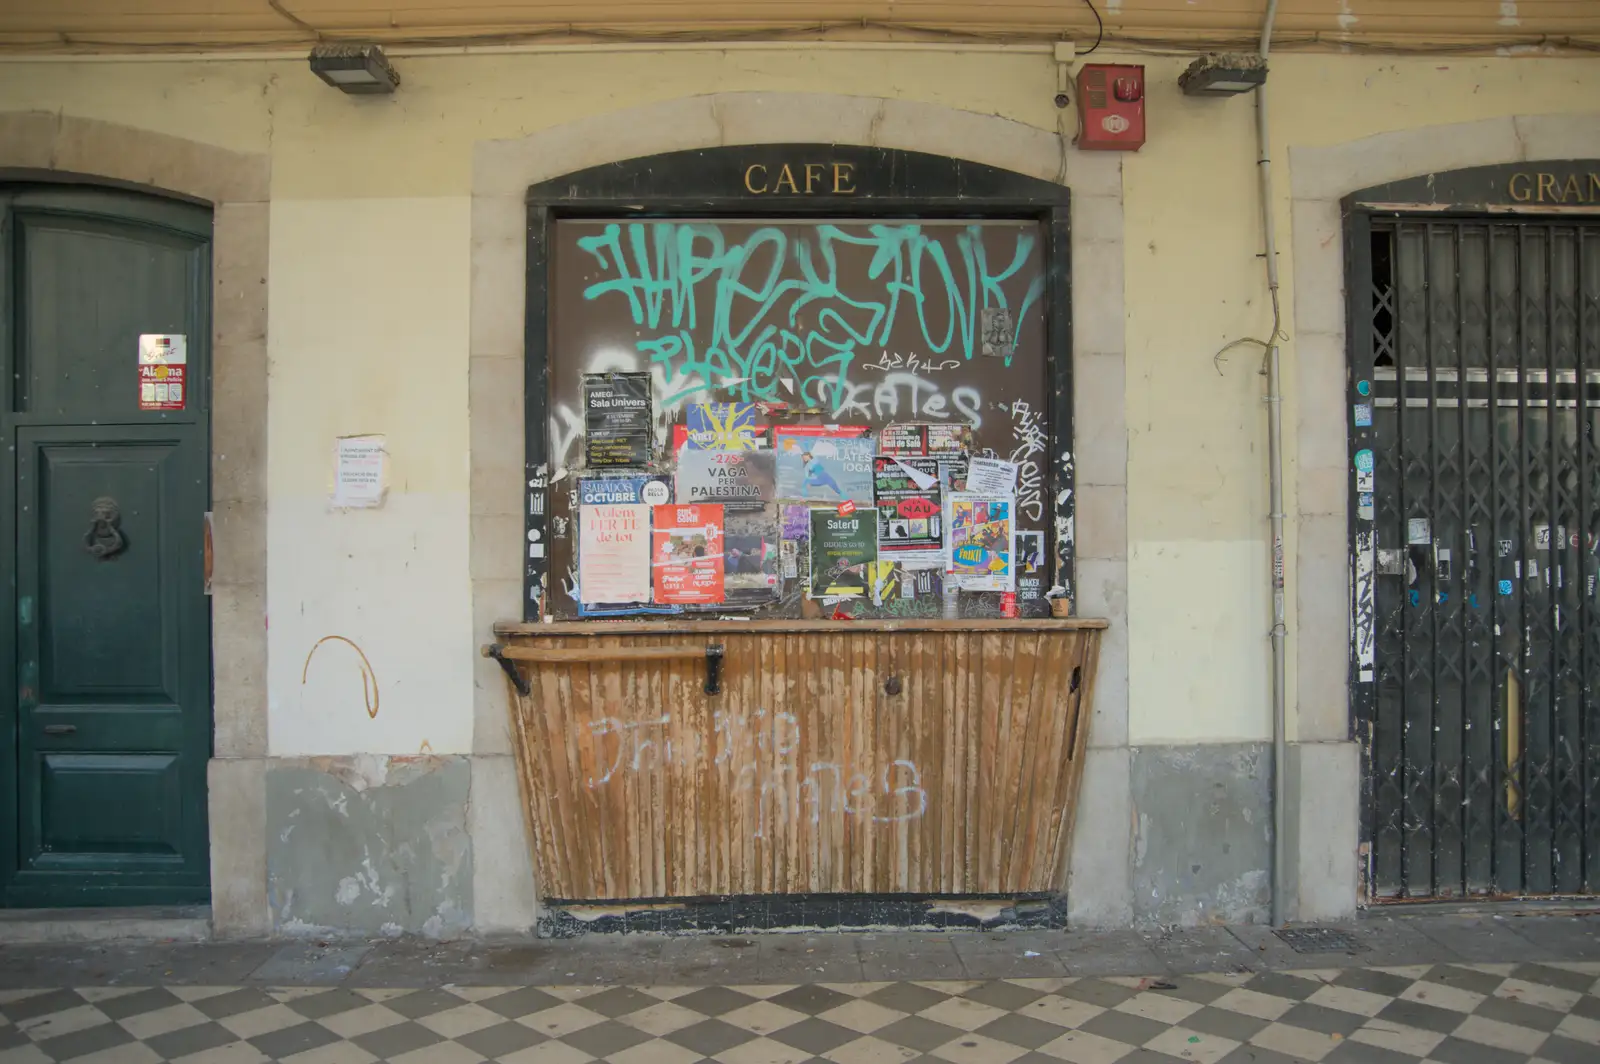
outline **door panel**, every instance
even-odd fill
[[[40,586],[34,593],[41,680],[37,694],[41,704],[94,699],[177,700],[176,583],[163,581],[163,538],[182,533],[163,514],[163,492],[172,492],[179,445],[174,441],[151,445],[131,445],[114,430],[105,445],[83,440],[31,447],[24,431],[22,452],[29,468],[22,471],[22,513],[35,506],[38,520],[22,524],[22,553],[37,552]],[[117,501],[123,548],[104,560],[89,552],[85,543],[96,499]]]
[[[16,213],[22,350],[33,356],[23,361],[18,407],[35,414],[77,418],[137,415],[136,392],[124,385],[132,362],[129,339],[141,333],[188,333],[186,319],[193,308],[193,242],[182,236],[102,218],[25,209]]]
[[[1399,217],[1358,222],[1356,247],[1368,300],[1355,318],[1352,402],[1369,410],[1371,428],[1354,430],[1356,470],[1371,457],[1374,484],[1352,496],[1357,622],[1356,705],[1367,746],[1366,836],[1371,845],[1370,890],[1374,900],[1600,892],[1600,615],[1600,224],[1580,217],[1558,221]],[[1363,664],[1360,646],[1373,646],[1373,659]]]
[[[114,854],[126,865],[133,863],[177,871],[184,858],[183,765],[181,757],[173,754],[57,754],[46,752],[39,754],[41,799],[37,829],[25,844],[31,868],[92,868]]]
[[[0,714],[0,903],[11,905],[135,904],[204,901],[209,895],[205,786],[211,723],[209,612],[203,586],[203,515],[208,506],[209,211],[127,193],[58,188],[9,191],[0,186],[0,337],[10,370],[0,390],[0,436],[5,444],[0,489],[6,607],[0,614]],[[138,336],[173,332],[187,337],[190,403],[180,411],[138,410]]]
[[[201,568],[204,453],[185,442],[189,426],[107,426],[84,428],[22,428],[18,434],[18,594],[30,621],[20,626],[19,790],[23,799],[18,880],[53,871],[140,873],[204,880],[204,787],[209,689],[201,672],[185,667],[185,649],[205,643]],[[121,550],[97,556],[86,542],[98,499],[116,500]]]

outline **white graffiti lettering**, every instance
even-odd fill
[[[735,789],[753,793],[757,806],[752,838],[766,838],[771,829],[782,823],[822,824],[823,818],[862,818],[878,824],[897,823],[922,818],[929,802],[915,761],[900,758],[878,768],[814,760],[803,767],[794,761],[802,745],[802,727],[794,714],[757,709],[754,713],[714,712],[709,742],[711,761]],[[603,774],[587,779],[590,790],[606,786],[622,774],[640,774],[679,764],[696,764],[701,751],[692,739],[687,750],[668,737],[669,715],[634,722],[608,717],[590,722],[589,731],[594,744],[594,763],[605,766]]]

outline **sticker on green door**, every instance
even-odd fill
[[[182,334],[140,334],[139,339],[139,410],[180,411],[185,409],[187,356],[186,336]]]

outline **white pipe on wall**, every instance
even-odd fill
[[[1268,409],[1269,500],[1272,546],[1269,577],[1272,591],[1271,666],[1273,746],[1272,799],[1273,840],[1271,886],[1271,920],[1275,927],[1285,923],[1286,903],[1285,805],[1286,743],[1286,612],[1284,582],[1284,524],[1280,361],[1279,340],[1281,321],[1273,188],[1270,159],[1269,103],[1267,82],[1256,88],[1258,159],[1267,278],[1272,310],[1272,334],[1267,338],[1266,365],[1266,401]],[[1268,0],[1262,26],[1259,53],[1264,62],[1268,58],[1278,0]]]

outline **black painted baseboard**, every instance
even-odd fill
[[[884,929],[934,929],[1065,928],[1068,924],[1065,894],[995,897],[815,894],[742,896],[612,903],[548,899],[536,929],[540,938],[567,938],[596,933],[722,934],[813,929],[831,931]]]

